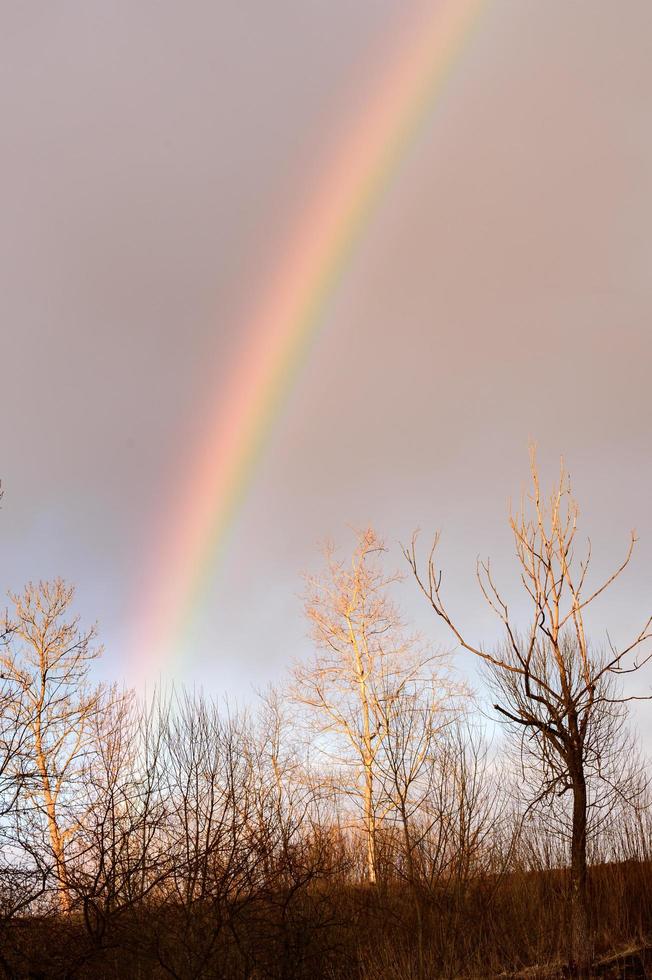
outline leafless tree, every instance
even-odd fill
[[[69,912],[71,901],[66,862],[66,848],[79,823],[74,796],[79,793],[87,756],[93,749],[93,723],[103,691],[89,686],[89,667],[102,650],[94,645],[95,629],[80,631],[78,617],[68,618],[75,591],[58,579],[52,582],[29,583],[22,594],[11,594],[13,609],[10,619],[10,641],[0,660],[2,673],[16,691],[15,722],[17,729],[24,732],[19,768],[15,775],[20,779],[23,799],[31,813],[33,830],[43,820],[56,879],[59,904],[62,911]]]
[[[636,538],[633,531],[625,558],[611,575],[591,589],[586,583],[591,557],[590,541],[585,556],[577,562],[574,551],[578,511],[563,464],[558,482],[548,502],[542,498],[534,450],[531,454],[532,495],[516,515],[510,517],[521,581],[532,609],[530,627],[521,635],[494,580],[489,562],[478,562],[477,575],[483,595],[505,628],[506,642],[496,653],[471,642],[448,612],[441,594],[442,573],[434,562],[439,537],[437,533],[424,573],[416,556],[416,538],[405,554],[422,592],[464,649],[470,651],[487,665],[500,696],[494,707],[501,717],[522,732],[522,736],[544,764],[547,779],[541,791],[547,794],[569,794],[572,800],[570,854],[571,878],[571,960],[580,970],[585,968],[590,956],[587,886],[587,816],[591,802],[587,782],[590,772],[599,775],[607,770],[606,761],[613,752],[613,709],[625,701],[612,686],[614,676],[637,671],[652,654],[635,655],[650,637],[651,618],[630,642],[601,654],[590,647],[585,628],[585,610],[614,582],[629,564]]]
[[[339,768],[338,778],[348,781],[350,795],[361,804],[366,845],[367,880],[374,883],[377,876],[376,838],[382,783],[379,762],[390,724],[398,715],[397,705],[403,700],[413,698],[416,687],[427,679],[433,698],[428,711],[434,714],[438,693],[443,703],[448,693],[436,689],[433,657],[422,650],[417,640],[406,635],[402,621],[390,594],[391,587],[401,576],[385,573],[379,558],[385,548],[372,529],[359,533],[350,565],[338,559],[331,545],[325,549],[326,569],[322,576],[308,578],[306,608],[317,650],[313,660],[295,666],[290,698],[309,710],[323,738],[322,747]]]
[[[170,873],[171,857],[165,847],[165,825],[167,805],[162,767],[162,733],[166,710],[157,696],[151,704],[138,704],[132,693],[109,690],[91,721],[95,750],[88,759],[84,774],[84,785],[79,794],[85,815],[68,847],[67,860],[68,883],[77,907],[82,910],[87,933],[95,947],[101,947],[106,937],[130,916],[135,921],[144,914],[148,899],[162,889]],[[126,936],[128,946],[132,937]]]

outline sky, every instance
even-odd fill
[[[597,579],[622,558],[632,526],[641,538],[626,577],[598,606],[590,624],[596,640],[625,638],[652,613],[650,366],[652,362],[652,129],[650,125],[652,6],[645,0],[489,0],[431,110],[374,209],[322,313],[318,334],[273,426],[184,635],[148,666],[147,683],[174,680],[245,698],[311,651],[300,598],[303,572],[319,568],[319,543],[328,538],[350,549],[353,528],[373,524],[389,545],[388,562],[401,567],[400,545],[420,526],[424,541],[439,527],[447,601],[477,640],[499,635],[474,586],[475,556],[490,555],[501,581],[514,581],[513,549],[506,517],[528,479],[528,442],[536,440],[545,485],[553,480],[563,453],[581,506],[581,533],[592,538]],[[174,526],[208,403],[217,406],[250,330],[248,314],[348,128],[373,103],[375,83],[401,54],[402,31],[437,5],[378,0],[111,3],[3,4],[0,39],[2,380],[0,387],[0,589],[18,589],[28,580],[60,575],[77,586],[77,606],[85,623],[97,620],[105,649],[98,676],[128,683],[144,679],[133,637],[160,554],[160,529]],[[437,649],[453,645],[407,578],[399,593],[406,616]],[[652,743],[652,709],[638,705],[636,721]],[[637,694],[652,690],[652,670],[632,683]],[[473,670],[458,652],[460,670]]]

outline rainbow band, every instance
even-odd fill
[[[221,388],[190,473],[183,475],[184,491],[169,517],[163,554],[157,547],[157,570],[146,583],[145,601],[140,604],[133,652],[144,676],[162,668],[169,660],[193,616],[202,603],[215,564],[224,551],[228,533],[283,404],[319,330],[328,303],[373,212],[432,109],[459,54],[488,0],[441,0],[431,17],[420,21],[410,42],[403,46],[391,69],[374,93],[373,105],[354,129],[329,168],[308,212],[302,215],[297,230],[268,289],[263,293],[257,313],[245,328],[246,343],[240,359],[231,374],[227,390]]]

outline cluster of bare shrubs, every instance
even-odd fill
[[[505,644],[494,650],[469,641],[444,606],[434,548],[423,570],[414,543],[405,553],[420,588],[460,645],[483,662],[507,736],[498,752],[478,723],[478,702],[453,673],[452,664],[407,633],[391,597],[395,576],[385,573],[381,544],[371,530],[361,533],[348,563],[327,548],[325,571],[307,583],[306,609],[315,642],[315,655],[296,666],[285,688],[267,692],[245,711],[189,693],[159,694],[145,705],[128,692],[90,683],[90,671],[100,649],[71,613],[73,591],[60,581],[31,585],[13,599],[5,622],[0,675],[0,968],[7,977],[345,978],[488,976],[537,964],[557,964],[586,975],[600,956],[628,943],[643,947],[650,933],[650,811],[645,773],[625,724],[625,700],[614,685],[617,675],[643,666],[650,622],[624,648],[596,654],[587,640],[582,613],[626,566],[584,594],[589,558],[573,563],[577,511],[564,474],[549,503],[542,502],[534,460],[533,518],[523,512],[512,519],[517,555],[532,610],[531,624],[519,633],[486,564],[478,568],[483,592],[505,627]]]

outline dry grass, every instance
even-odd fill
[[[309,888],[295,896],[261,895],[241,908],[232,907],[220,930],[211,932],[218,909],[197,906],[191,918],[171,907],[134,909],[108,923],[102,937],[91,936],[83,914],[18,920],[9,925],[2,939],[3,975],[14,980],[33,978],[98,978],[154,980],[158,978],[244,980],[411,980],[500,977],[527,980],[555,980],[569,975],[564,966],[568,938],[564,872],[514,873],[500,881],[478,880],[423,896],[423,948],[419,949],[411,896],[402,885],[389,883],[374,889],[338,881],[312,882]],[[595,954],[591,977],[643,978],[652,974],[652,902],[652,867],[647,863],[628,862],[592,868],[591,885]]]

